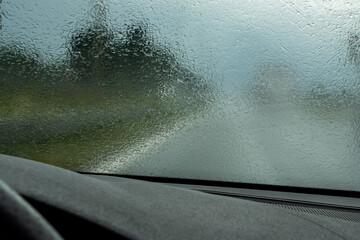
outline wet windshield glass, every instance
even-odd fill
[[[140,1],[96,0],[27,0],[20,1],[0,0],[0,153],[32,159],[77,171],[211,180],[350,190],[360,191],[360,47],[360,4],[357,0],[317,1],[272,1],[268,0],[218,1],[203,0],[187,1],[144,0]]]

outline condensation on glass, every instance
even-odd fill
[[[98,0],[68,0],[58,1],[26,0],[20,1],[1,0],[0,5],[0,153],[23,157],[75,170],[95,172],[212,180],[351,190],[360,191],[360,85],[360,4],[357,0],[319,1],[270,1],[266,0],[222,1],[144,0],[136,1]]]

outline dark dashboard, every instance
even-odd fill
[[[142,180],[111,176],[81,174],[29,160],[0,155],[0,178],[25,199],[65,239],[92,239],[96,238],[109,239],[357,239],[360,234],[359,202],[356,196],[341,196],[318,194],[299,192],[273,191],[269,190],[205,185],[198,182],[194,184],[174,182],[161,183],[159,179]]]

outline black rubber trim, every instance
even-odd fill
[[[253,189],[260,190],[277,191],[284,192],[301,193],[323,195],[338,196],[345,197],[360,198],[360,192],[353,191],[337,190],[326,189],[318,188],[296,187],[292,186],[270,185],[265,184],[243,183],[230,182],[218,181],[205,180],[187,179],[174,178],[160,177],[147,176],[129,175],[124,175],[104,173],[97,173],[81,172],[77,172],[81,174],[94,175],[114,176],[115,177],[129,178],[153,182],[168,183],[185,184],[208,186],[229,187],[234,188]]]
[[[259,202],[274,204],[284,205],[301,206],[317,208],[320,208],[332,210],[340,210],[349,211],[353,212],[360,213],[360,208],[343,206],[344,205],[336,205],[325,203],[324,203],[309,201],[291,199],[277,198],[273,198],[261,196],[251,195],[242,194],[226,193],[217,191],[207,190],[198,190],[206,193],[224,196],[246,199]]]

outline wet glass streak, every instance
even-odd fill
[[[360,191],[360,180],[357,176],[360,169],[360,85],[360,4],[356,1],[282,1],[276,2],[264,0],[246,1],[174,1],[170,3],[158,0],[119,2],[100,0],[0,1],[0,153],[28,158],[75,170],[112,173],[247,182],[353,190]]]

